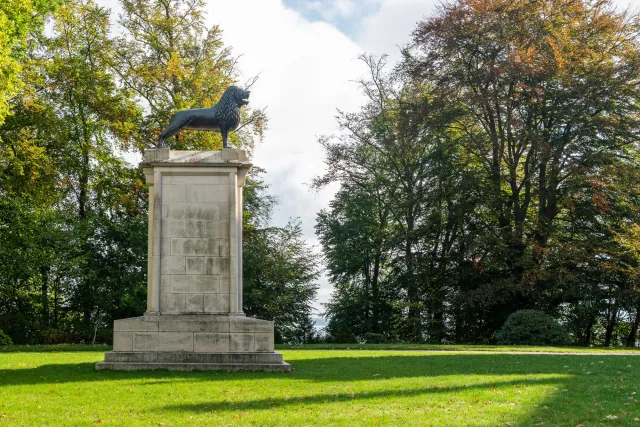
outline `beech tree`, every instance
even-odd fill
[[[541,309],[560,317],[578,344],[636,343],[638,252],[631,242],[638,216],[638,117],[640,69],[639,17],[616,10],[611,0],[540,0],[456,0],[443,5],[432,17],[418,23],[398,65],[390,71],[381,74],[380,62],[369,60],[370,77],[361,83],[369,102],[357,113],[338,113],[339,135],[321,140],[327,156],[327,174],[316,179],[316,186],[338,181],[342,186],[332,207],[346,199],[341,191],[366,190],[365,182],[386,196],[380,199],[389,210],[389,226],[381,245],[390,262],[384,274],[399,310],[392,311],[393,321],[383,333],[388,337],[437,342],[489,342],[510,314],[520,309]],[[341,247],[360,248],[362,214],[333,208],[319,217],[318,230],[331,273],[337,266],[358,264],[366,251],[337,251],[331,234],[341,230]],[[360,313],[368,311],[361,287],[332,274],[336,290],[328,306],[329,326]],[[367,331],[360,322],[351,339],[363,340]],[[343,337],[348,329],[335,327]],[[348,230],[338,228],[350,223]]]
[[[527,308],[536,304],[530,291],[557,286],[557,282],[542,270],[552,253],[550,246],[559,247],[557,228],[570,215],[575,190],[584,184],[596,186],[599,171],[635,150],[638,136],[638,80],[640,76],[639,26],[637,17],[618,12],[610,0],[511,1],[497,0],[484,2],[462,0],[443,6],[440,14],[418,24],[413,34],[413,42],[404,52],[403,68],[417,80],[429,82],[464,107],[465,113],[456,120],[454,126],[461,134],[460,142],[484,169],[480,181],[486,208],[490,210],[487,234],[497,236],[485,242],[493,247],[481,261],[484,265],[506,265],[487,292],[497,295],[508,293],[512,296],[504,300],[505,315],[515,307]]]
[[[138,125],[137,148],[141,150],[156,143],[159,135],[166,126],[171,115],[178,110],[209,107],[216,103],[226,88],[238,80],[237,61],[229,47],[225,47],[222,41],[222,31],[219,26],[205,27],[205,0],[120,0],[124,11],[118,22],[125,30],[124,35],[119,38],[115,57],[111,65],[125,86],[133,91],[148,111]],[[253,147],[255,137],[261,137],[266,121],[266,116],[263,111],[244,108],[241,132],[231,133],[231,144]],[[168,142],[175,149],[207,149],[212,150],[221,148],[221,136],[215,132],[186,132]]]
[[[40,33],[43,28],[44,20],[48,15],[59,4],[58,0],[5,0],[0,5],[0,126],[10,111],[9,104],[12,97],[17,94],[22,85],[20,75],[22,68],[21,57],[27,49],[27,43],[30,35]]]

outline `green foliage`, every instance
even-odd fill
[[[389,341],[385,335],[384,334],[374,333],[366,333],[364,337],[365,343],[368,344],[383,344],[388,342]]]
[[[551,316],[541,311],[535,310],[519,310],[508,317],[506,322],[496,334],[496,340],[499,345],[557,345],[555,346],[567,345],[569,341],[569,336],[563,327]]]
[[[53,328],[49,328],[42,333],[42,340],[43,344],[71,344],[73,339],[72,336],[69,332]]]
[[[368,77],[359,82],[368,102],[357,112],[338,112],[339,133],[319,140],[325,150],[327,171],[313,182],[316,189],[335,182],[341,186],[329,208],[318,215],[317,230],[335,291],[327,307],[329,339],[364,341],[366,333],[380,333],[401,341],[443,343],[488,343],[512,312],[533,307],[560,313],[576,343],[636,346],[640,324],[638,289],[640,267],[636,224],[640,215],[640,150],[638,146],[640,91],[640,20],[616,10],[612,1],[552,1],[458,0],[447,3],[437,12],[417,25],[399,63],[389,71],[383,58],[364,56]]]
[[[0,126],[10,111],[9,100],[21,89],[22,83],[20,77],[22,66],[21,58],[26,50],[29,35],[42,32],[44,18],[58,5],[58,0],[4,0],[0,5]]]
[[[1,330],[0,331],[0,346],[6,346],[13,345],[13,342],[10,337]]]
[[[224,89],[238,78],[229,48],[223,46],[220,28],[205,29],[203,0],[123,0],[122,35],[113,38],[110,11],[91,0],[60,1],[46,34],[41,33],[43,20],[58,2],[51,0],[11,0],[0,3],[0,140],[0,327],[18,343],[111,342],[113,320],[142,314],[146,308],[147,190],[141,170],[120,158],[123,150],[141,150],[152,143],[173,110],[206,106],[215,102]],[[274,199],[249,184],[246,191],[248,197],[246,217],[249,253],[252,247],[266,255],[254,272],[268,277],[269,291],[257,289],[255,294],[283,295],[281,307],[274,303],[267,310],[269,318],[282,318],[288,339],[301,343],[313,335],[309,314],[316,288],[305,283],[315,276],[311,267],[304,265],[308,250],[301,239],[299,227],[266,228]],[[232,137],[235,144],[250,147],[263,130],[267,119],[261,110],[246,113],[244,130]],[[219,134],[203,133],[182,135],[177,147],[216,149],[219,145]],[[295,312],[285,321],[281,310]],[[2,124],[7,108],[12,112]],[[289,245],[278,247],[284,239]]]
[[[299,343],[310,342],[314,337],[314,330],[311,315],[318,286],[314,283],[318,276],[318,256],[303,239],[300,221],[292,221],[284,227],[271,227],[267,226],[275,200],[265,194],[266,186],[257,173],[259,169],[248,176],[245,195],[243,259],[243,294],[244,310],[248,315],[276,322],[276,342]]]
[[[137,124],[135,144],[139,150],[156,143],[159,135],[166,126],[171,115],[179,110],[210,107],[219,99],[226,87],[235,83],[238,76],[236,61],[231,54],[231,49],[223,45],[221,27],[215,26],[208,29],[205,25],[205,10],[207,3],[203,0],[120,0],[124,11],[119,21],[125,33],[117,39],[117,47],[111,60],[111,67],[128,88],[132,89],[140,101],[147,106],[148,111]],[[230,136],[231,143],[238,146],[252,147],[255,137],[261,137],[266,123],[266,116],[263,111],[243,109],[243,131]],[[175,149],[200,149],[213,150],[221,148],[221,136],[214,132],[190,132],[186,131],[167,142]]]

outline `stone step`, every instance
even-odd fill
[[[144,363],[193,363],[216,364],[274,364],[282,363],[283,358],[281,354],[277,352],[265,353],[200,353],[178,352],[125,352],[111,351],[105,353],[105,362]]]
[[[121,370],[126,371],[149,370],[189,371],[208,371],[212,370],[221,371],[258,371],[281,372],[291,372],[291,365],[285,362],[277,363],[144,363],[122,362],[99,362],[95,366],[96,370]]]

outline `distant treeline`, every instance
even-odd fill
[[[640,320],[640,137],[640,18],[617,10],[612,0],[456,0],[442,5],[436,14],[416,25],[397,65],[387,68],[385,58],[362,57],[371,73],[359,83],[368,101],[358,112],[338,112],[339,134],[319,139],[327,155],[327,172],[313,182],[317,189],[336,181],[341,186],[329,208],[317,215],[317,227],[335,291],[327,308],[327,338],[335,342],[407,341],[437,343],[491,343],[509,315],[520,309],[540,309],[555,317],[577,345],[637,345]]]

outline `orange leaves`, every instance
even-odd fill
[[[593,193],[591,197],[591,201],[594,208],[601,214],[606,214],[611,211],[611,207],[609,199],[603,190],[607,187],[607,184],[603,181],[594,177],[590,177],[587,181],[591,185],[593,189]]]

